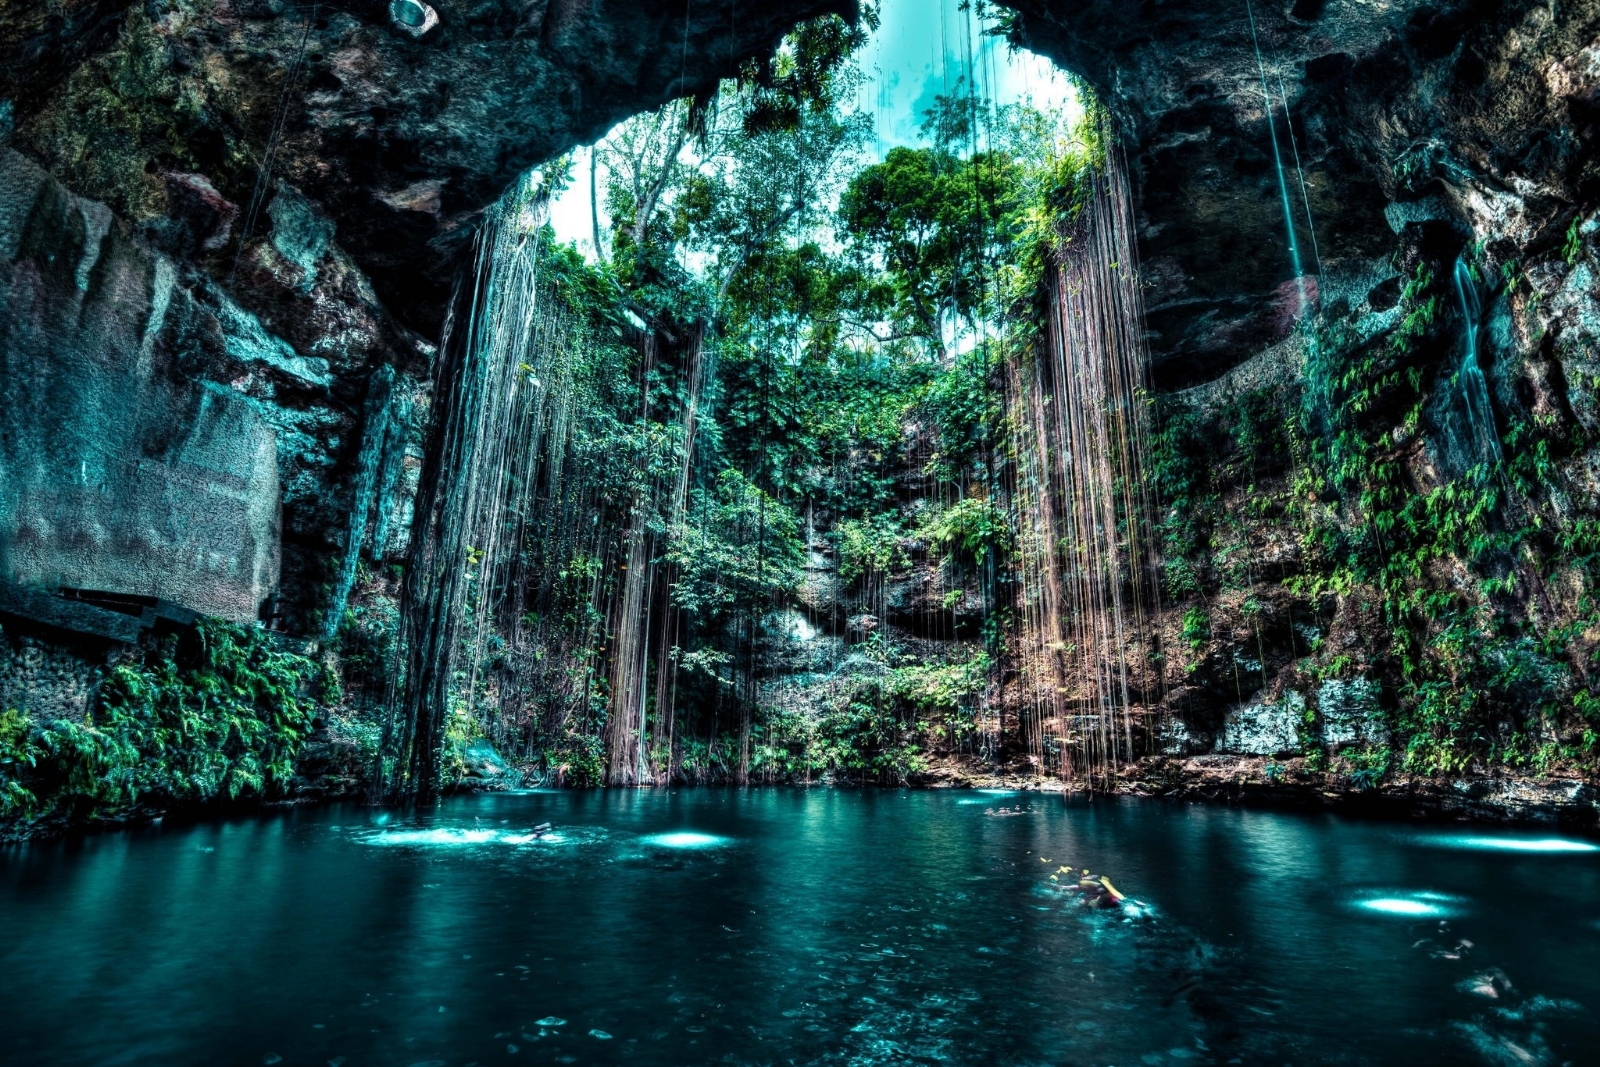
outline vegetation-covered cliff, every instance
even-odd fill
[[[975,66],[932,105],[920,143],[879,150],[861,106],[862,48],[876,17],[798,3],[727,22],[642,3],[581,11],[568,5],[198,5],[169,3],[1,12],[0,260],[6,397],[4,507],[3,780],[12,817],[79,816],[216,796],[369,790],[402,796],[521,770],[550,782],[958,781],[1003,774],[1154,792],[1391,800],[1415,808],[1593,822],[1600,707],[1592,694],[1600,547],[1594,128],[1600,12],[1587,5],[1436,3],[1146,6],[1032,0],[984,12],[990,27],[1080,76],[1087,117],[991,103]],[[593,182],[595,263],[559,242],[544,221],[549,196]],[[582,168],[559,156],[636,111]]]

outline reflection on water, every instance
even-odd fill
[[[1468,850],[1543,853],[1589,853],[1600,852],[1600,846],[1590,842],[1564,838],[1547,838],[1531,839],[1507,836],[1492,836],[1439,835],[1420,838],[1420,843],[1435,847]]]
[[[1381,914],[1415,918],[1442,918],[1461,914],[1464,902],[1463,897],[1424,891],[1411,893],[1382,893],[1363,898],[1358,896],[1354,902],[1358,908]]]
[[[726,838],[704,833],[681,831],[648,835],[642,839],[644,844],[667,848],[688,849],[699,849],[717,847],[728,843]]]
[[[343,807],[0,851],[0,1002],[6,1005],[5,1061],[34,1064],[482,1064],[1238,1064],[1585,1063],[1598,1061],[1600,858],[1584,840],[1418,831],[1332,819],[1124,801],[1087,803],[1031,794],[1026,818],[994,818],[1001,794],[881,792],[734,790],[660,793],[530,793],[454,799],[422,820]],[[1073,872],[1087,868],[1114,880],[1128,904],[1088,908]]]

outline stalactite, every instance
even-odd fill
[[[1102,782],[1136,754],[1140,711],[1160,683],[1147,655],[1155,651],[1151,620],[1159,598],[1153,576],[1152,501],[1145,472],[1148,415],[1145,394],[1147,352],[1125,163],[1113,144],[1102,163],[1085,173],[1085,202],[1078,216],[1063,223],[1056,255],[1046,268],[1047,328],[1032,357],[1011,368],[1008,390],[1018,401],[1009,420],[1018,464],[1016,497],[1021,537],[1020,666],[1032,719],[1023,732],[1036,758],[1052,761],[1061,772]]]

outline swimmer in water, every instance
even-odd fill
[[[1120,906],[1126,898],[1105,876],[1093,875],[1084,867],[1078,881],[1078,888],[1085,904],[1095,907],[1107,908]]]

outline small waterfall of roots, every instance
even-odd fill
[[[1035,345],[1010,367],[1021,562],[1019,669],[1026,699],[1022,736],[1042,765],[1097,786],[1104,784],[1137,752],[1138,739],[1149,731],[1145,711],[1161,686],[1153,619],[1159,609],[1151,516],[1155,505],[1146,477],[1148,410],[1146,394],[1147,351],[1128,183],[1124,162],[1114,145],[1084,175],[1080,210],[1060,223],[1055,253],[1045,267],[1045,327]]]
[[[572,413],[574,325],[541,282],[540,230],[547,215],[547,199],[531,174],[489,210],[476,239],[474,265],[456,295],[441,343],[434,394],[440,407],[419,493],[412,552],[402,600],[402,667],[382,748],[380,776],[389,794],[426,797],[435,789],[450,716],[464,708],[469,714],[481,708],[482,672],[490,647],[504,656],[515,656],[529,589],[525,544],[534,536],[554,533],[558,515],[575,510],[563,491],[565,447]]]
[[[677,469],[653,464],[649,475],[635,484],[626,522],[626,554],[621,593],[614,602],[609,679],[610,704],[605,733],[607,785],[638,785],[669,781],[676,769],[673,765],[677,665],[672,653],[681,639],[683,617],[670,596],[677,576],[664,557],[665,539],[684,522],[693,470],[695,438],[707,361],[704,329],[695,325],[681,344],[683,366],[670,372],[687,383],[677,426]],[[652,411],[652,391],[642,389],[637,425],[661,433],[672,413]],[[662,338],[652,333],[644,338],[640,379],[646,383],[657,370]]]
[[[1502,447],[1497,429],[1487,380],[1479,362],[1480,335],[1483,312],[1478,280],[1470,263],[1463,257],[1456,260],[1453,277],[1463,322],[1463,342],[1454,380],[1456,392],[1452,408],[1453,420],[1446,426],[1446,441],[1451,460],[1462,470],[1483,477],[1496,472],[1502,459]]]
[[[603,755],[588,740],[602,735],[605,779],[609,784],[637,784],[671,778],[677,671],[673,653],[687,624],[669,596],[677,575],[661,560],[666,536],[683,521],[689,497],[700,399],[714,364],[699,326],[675,334],[658,325],[600,320],[566,298],[543,231],[549,208],[536,176],[527,177],[487,213],[476,239],[473,262],[452,302],[436,368],[434,430],[419,489],[411,557],[402,599],[401,662],[392,677],[378,775],[387,796],[427,798],[437,787],[447,759],[480,734],[513,758],[558,750],[589,766]],[[561,781],[568,766],[554,759],[547,771]]]

